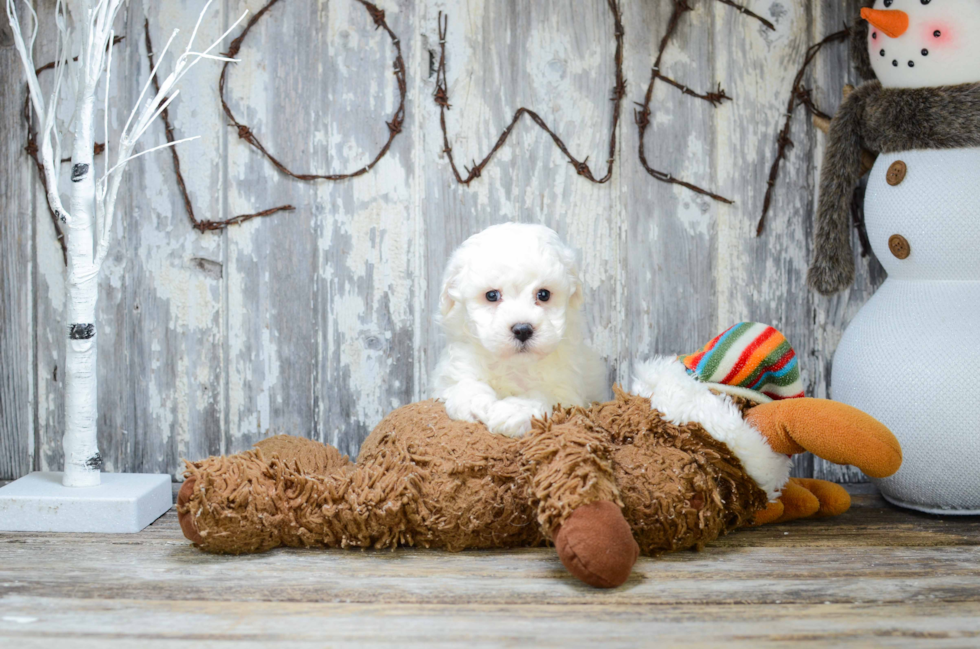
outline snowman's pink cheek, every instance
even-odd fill
[[[922,41],[929,47],[936,49],[952,49],[956,47],[955,31],[949,24],[943,23],[931,23],[924,26],[921,33]]]

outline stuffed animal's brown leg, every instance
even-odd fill
[[[410,533],[412,513],[405,508],[414,501],[415,482],[397,468],[397,457],[388,463],[381,461],[365,466],[355,466],[333,448],[304,438],[276,439],[276,444],[259,444],[256,449],[226,457],[214,457],[188,465],[185,483],[178,495],[178,514],[184,535],[206,551],[235,554],[264,551],[279,546],[377,547],[398,545]]]
[[[185,536],[201,548],[211,552],[235,554],[266,551],[282,544],[280,525],[282,516],[280,479],[288,468],[277,455],[267,459],[258,449],[224,457],[211,457],[195,463],[187,463],[185,479],[177,498],[177,510],[181,528]]]
[[[258,442],[254,446],[267,458],[277,457],[287,465],[302,474],[324,475],[350,464],[349,459],[334,448],[309,439],[282,435],[278,435]],[[177,506],[179,523],[186,538],[199,545],[206,545],[204,540],[197,528],[197,517],[192,514],[190,504],[195,494],[195,489],[198,484],[198,476],[191,472],[184,482],[177,496]],[[248,461],[244,456],[235,461],[236,456],[231,456],[227,462],[219,462],[208,465],[209,473],[225,474],[248,465]]]
[[[542,425],[536,425],[526,438],[523,456],[531,476],[531,487],[537,504],[538,518],[545,536],[553,540],[560,559],[569,572],[589,585],[605,588],[617,587],[628,579],[639,552],[630,527],[622,514],[622,505],[612,471],[608,435],[594,427],[585,415],[580,414],[569,417],[560,412]]]
[[[268,461],[274,458],[284,466],[302,474],[324,475],[349,465],[349,459],[334,448],[306,438],[278,435],[258,442],[254,450],[226,457],[213,457],[197,463],[189,464],[186,477],[177,497],[178,518],[184,536],[199,546],[218,552],[241,552],[260,551],[280,544],[280,539],[267,526],[254,536],[249,532],[238,535],[226,531],[212,533],[217,520],[241,520],[241,513],[236,511],[236,505],[251,507],[263,520],[267,514],[274,516],[274,506],[270,500],[260,496],[254,500],[243,498],[254,487],[266,487],[260,493],[271,494],[266,474],[270,469]]]

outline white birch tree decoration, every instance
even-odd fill
[[[118,144],[110,148],[108,127],[109,97],[114,19],[127,0],[57,0],[52,19],[57,27],[57,45],[53,87],[46,100],[39,85],[32,53],[40,21],[29,0],[19,0],[31,17],[31,34],[25,42],[18,14],[18,0],[6,0],[6,8],[16,47],[24,67],[32,107],[38,123],[38,148],[48,187],[48,199],[64,229],[67,247],[66,305],[68,314],[65,389],[64,471],[62,481],[68,488],[100,485],[101,458],[97,444],[97,406],[96,309],[99,273],[109,248],[117,195],[125,167],[135,157],[196,138],[187,138],[133,153],[135,145],[158,115],[180,94],[176,84],[200,60],[232,60],[210,52],[248,15],[244,13],[220,38],[203,51],[193,51],[195,38],[211,0],[203,8],[184,52],[176,58],[173,71],[161,82],[159,91],[147,98],[151,81],[178,31],[174,31],[157,60],[119,136]],[[105,147],[104,166],[98,180],[94,163],[96,88],[105,76]],[[62,203],[59,191],[61,144],[71,133],[70,200],[67,209]],[[62,128],[55,117],[65,85],[75,98],[71,119]]]

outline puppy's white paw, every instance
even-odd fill
[[[485,423],[491,432],[511,437],[520,437],[530,431],[532,417],[544,417],[548,411],[541,403],[533,400],[514,397],[509,397],[494,403],[490,408]]]
[[[451,419],[459,421],[464,421],[472,423],[479,423],[480,418],[474,410],[471,403],[467,403],[462,399],[456,399],[450,398],[445,401],[445,408],[448,415]]]

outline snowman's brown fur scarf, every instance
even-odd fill
[[[864,20],[859,18],[854,25],[850,27],[850,51],[852,63],[860,77],[865,80],[872,80],[876,78],[871,62],[868,41],[869,24]],[[862,7],[873,8],[874,0],[866,0],[862,3]]]
[[[883,89],[879,81],[869,81],[851,93],[842,104],[832,122],[822,168],[813,260],[808,273],[808,284],[820,293],[828,295],[847,288],[854,279],[854,266],[849,225],[851,196],[860,179],[862,148],[879,154],[921,149],[947,149],[980,146],[980,83],[930,88],[902,89]]]

